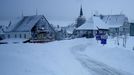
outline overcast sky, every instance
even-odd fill
[[[50,20],[74,20],[79,14],[80,6],[82,3],[84,14],[87,18],[90,14],[91,16],[91,12],[97,11],[102,14],[118,14],[123,13],[127,15],[130,19],[134,19],[134,8],[133,10],[134,4],[134,0],[0,0],[0,19],[9,19],[14,17],[21,16],[22,10],[25,16],[26,15],[35,15],[36,8],[38,10],[38,14],[43,14]]]

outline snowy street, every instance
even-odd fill
[[[132,7],[134,6],[134,0],[0,0],[0,75],[134,75],[134,11]]]
[[[93,74],[94,75],[131,75],[128,73],[126,73],[122,71],[122,72],[111,67],[105,64],[98,61],[93,60],[93,59],[88,57],[87,55],[81,54],[82,50],[83,52],[87,46],[88,45],[80,45],[72,47],[72,52],[76,58],[81,64],[84,68],[85,66],[85,69],[89,70],[87,71]]]
[[[48,43],[40,44],[25,44],[21,43],[15,44],[11,43],[3,45],[0,45],[0,75],[46,75],[133,75],[134,73],[134,68],[131,66],[134,66],[133,60],[134,56],[134,52],[118,47],[109,47],[109,45],[104,46],[99,44],[95,39],[91,39],[81,38],[79,39],[67,40],[61,41],[57,41]],[[123,56],[120,55],[123,54]]]

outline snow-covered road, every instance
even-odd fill
[[[21,43],[15,44],[11,43],[2,45],[0,45],[0,75],[131,75],[133,74],[134,75],[134,59],[133,61],[134,55],[134,51],[132,51],[122,48],[114,46],[110,46],[114,44],[110,43],[107,44],[109,45],[102,46],[101,44],[97,43],[95,39],[78,38],[76,39],[70,40],[56,41],[48,43],[40,44],[33,43],[35,44],[28,43],[26,44]]]
[[[84,52],[85,50],[88,46],[88,44],[83,45],[82,43],[81,45],[77,45],[72,47],[71,49],[73,49],[71,51],[74,55],[76,59],[77,60],[78,60],[85,69],[93,75],[131,75],[129,73],[117,70],[101,62],[95,60],[84,54],[82,54],[83,50]]]

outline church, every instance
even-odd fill
[[[82,5],[80,9],[80,14],[76,20],[76,26],[74,27],[78,28],[79,27],[86,22],[86,18],[83,16],[83,12]]]

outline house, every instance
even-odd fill
[[[95,27],[97,27],[98,30],[96,30],[100,33],[109,33],[109,31],[110,25],[109,25],[102,20],[100,16],[95,15],[91,18],[93,18],[93,23]]]
[[[98,32],[99,33],[106,33],[110,35],[114,36],[120,33],[120,35],[123,35],[125,33],[129,33],[129,30],[128,19],[125,15],[121,15],[122,14],[118,15],[94,15],[87,21],[85,21],[87,22],[74,30],[74,34],[78,37],[86,37],[84,36],[89,37],[93,37],[94,34]]]
[[[130,23],[130,36],[134,36],[134,23]]]
[[[66,38],[69,39],[73,39],[74,37],[73,32],[76,27],[74,26],[77,24],[73,23],[71,24],[66,27],[65,26],[66,34]]]
[[[42,15],[34,15],[32,16],[24,16],[14,23],[10,22],[9,26],[8,27],[5,32],[4,36],[6,37],[4,38],[18,38],[27,39],[42,40],[48,41],[49,40],[55,40],[56,34],[55,36],[55,31],[52,25],[50,25],[47,19]]]
[[[55,28],[54,26],[56,33],[56,40],[62,40],[66,38],[66,31],[64,27],[60,27],[58,24]]]
[[[75,35],[77,35],[77,37],[84,37],[93,38],[94,37],[96,33],[102,33],[100,34],[107,33],[109,32],[109,28],[110,26],[106,24],[103,20],[101,20],[100,16],[97,16],[95,15],[91,17],[85,22],[87,23],[85,23],[81,26],[75,29]]]
[[[97,30],[98,30],[96,26],[94,24],[92,16],[91,18],[90,18],[82,25],[74,30],[74,35],[77,37],[82,37],[93,38]]]
[[[116,15],[99,15],[102,20],[107,24],[110,26],[109,29],[109,34],[113,36],[116,36],[118,34],[119,35],[123,35],[125,33],[129,33],[129,29],[128,18],[123,14],[118,14]],[[124,32],[124,30],[125,30],[125,31]]]

